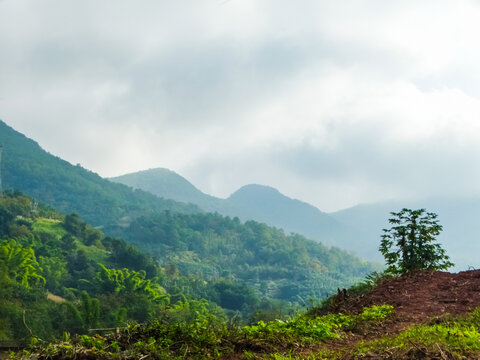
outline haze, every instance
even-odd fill
[[[282,193],[314,204],[322,210],[331,211],[361,203],[392,199],[479,195],[480,163],[480,49],[476,38],[480,31],[480,3],[476,1],[357,1],[353,2],[264,0],[126,1],[0,0],[0,118],[19,131],[39,142],[47,151],[108,177],[154,167],[165,167],[180,173],[203,191],[224,198],[244,184],[261,183],[278,188]]]

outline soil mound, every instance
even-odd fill
[[[345,299],[340,306],[342,311],[360,312],[366,306],[388,304],[394,306],[398,318],[406,322],[417,323],[427,318],[448,313],[457,315],[465,313],[474,308],[480,306],[480,270],[474,270],[457,273],[452,273],[436,271],[414,272],[384,282],[367,294],[351,299]]]

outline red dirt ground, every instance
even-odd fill
[[[355,344],[362,340],[367,341],[387,335],[395,335],[416,324],[422,323],[433,317],[445,314],[460,315],[480,306],[480,270],[474,270],[457,273],[451,273],[436,271],[411,273],[384,282],[367,294],[354,298],[350,298],[339,295],[335,304],[335,312],[359,313],[366,307],[386,304],[394,306],[395,313],[392,318],[375,326],[368,327],[364,332],[356,333],[325,345],[332,350],[353,348]],[[422,359],[444,359],[443,355],[438,357],[422,354]],[[384,359],[384,357],[372,354],[363,358],[374,359]],[[344,359],[354,359],[354,355],[346,355]],[[416,356],[407,358],[418,359]]]
[[[375,288],[372,292],[354,299],[348,299],[342,307],[346,310],[357,312],[367,306],[387,304],[394,306],[398,316],[416,322],[429,317],[446,313],[455,314],[461,314],[480,306],[480,270],[473,270],[457,273],[437,272],[418,272],[409,274],[387,281]]]
[[[365,340],[385,335],[394,335],[413,325],[422,323],[430,318],[448,313],[454,315],[460,315],[480,306],[480,270],[474,270],[457,273],[452,273],[436,271],[410,273],[384,282],[367,294],[354,298],[344,298],[336,302],[335,312],[343,312],[358,313],[362,311],[364,307],[387,304],[393,306],[396,314],[389,320],[376,327],[371,328],[368,333],[358,334]],[[360,340],[355,335],[356,341]]]

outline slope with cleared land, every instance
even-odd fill
[[[441,272],[418,272],[383,281],[372,290],[360,296],[349,298],[347,292],[341,292],[331,304],[331,309],[337,309],[335,313],[316,315],[314,310],[286,321],[274,321],[241,328],[208,320],[208,316],[196,319],[190,323],[169,322],[168,318],[142,325],[131,326],[119,334],[108,337],[82,337],[72,342],[52,344],[36,353],[39,359],[53,358],[60,359],[67,358],[86,359],[95,356],[107,359],[160,358],[217,359],[310,359],[480,359],[480,271],[467,271],[456,274]]]
[[[414,322],[421,321],[429,317],[441,315],[446,313],[455,314],[461,314],[480,305],[480,270],[473,270],[453,274],[446,272],[434,271],[410,273],[386,282],[378,286],[371,292],[358,298],[345,302],[343,309],[356,312],[364,306],[384,304],[394,305],[398,317]]]
[[[354,333],[326,346],[331,350],[335,350],[341,359],[352,359],[356,358],[377,359],[480,359],[480,352],[474,352],[457,340],[473,337],[480,348],[480,322],[476,323],[480,305],[480,269],[457,273],[433,271],[414,272],[382,282],[366,294],[350,298],[346,292],[339,293],[331,306],[332,311],[344,313],[359,313],[366,307],[385,304],[392,305],[395,310],[394,314],[386,321],[364,329],[359,333]],[[452,340],[456,346],[451,345]]]

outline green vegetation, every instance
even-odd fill
[[[45,282],[45,278],[40,275],[42,270],[36,259],[32,248],[25,248],[20,244],[18,244],[14,239],[1,241],[0,244],[0,261],[2,280],[5,284],[16,283],[28,289],[37,284],[41,281]]]
[[[0,196],[0,340],[27,340],[33,336],[48,339],[60,336],[63,331],[82,333],[95,326],[119,326],[130,320],[147,320],[151,314],[158,313],[169,303],[169,296],[160,283],[162,277],[164,285],[170,285],[170,280],[155,260],[122,241],[106,237],[98,230],[85,223],[75,214],[65,217],[21,194],[8,192]],[[132,269],[120,269],[126,257]]]
[[[434,242],[442,230],[442,226],[438,223],[437,214],[433,213],[425,212],[425,209],[413,210],[404,208],[399,213],[391,212],[394,217],[388,220],[393,226],[389,229],[383,229],[384,233],[379,250],[384,255],[387,266],[388,264],[387,272],[394,274],[402,274],[416,270],[445,270],[454,265],[439,244]]]
[[[225,218],[218,215],[184,215],[165,213],[157,217],[158,222],[147,228],[141,228],[143,218],[133,223],[126,231],[135,231],[140,238],[149,230],[148,236],[156,240],[156,257],[143,254],[139,249],[120,240],[106,236],[99,230],[89,225],[76,214],[64,216],[20,193],[7,192],[0,196],[0,279],[1,304],[0,318],[3,328],[0,340],[21,339],[27,340],[33,336],[46,340],[58,337],[65,331],[73,333],[85,333],[92,328],[125,326],[128,321],[142,322],[157,318],[181,304],[183,313],[205,300],[219,318],[231,317],[232,321],[245,323],[287,317],[295,313],[301,304],[295,295],[322,296],[328,291],[353,281],[355,272],[369,270],[369,265],[338,250],[331,250],[297,236],[287,236],[281,231],[253,222],[242,224],[236,219]],[[295,287],[288,283],[288,279],[295,280]],[[344,264],[345,259],[350,259],[349,267]]]
[[[311,298],[321,299],[335,292],[337,288],[348,287],[369,273],[379,268],[337,248],[329,248],[296,234],[286,235],[283,231],[252,221],[241,223],[237,217],[233,219],[216,214],[182,214],[166,212],[150,217],[141,217],[133,221],[122,233],[142,250],[155,256],[164,264],[170,264],[184,274],[196,274],[207,281],[216,281],[215,288],[222,293],[215,301],[223,307],[233,310],[241,310],[241,302],[253,310],[259,307],[262,298],[273,298],[293,302]],[[249,295],[251,302],[247,303],[241,299],[249,291],[242,284],[256,290],[257,299]]]
[[[236,351],[248,358],[259,357],[275,350],[281,350],[285,353],[295,349],[300,349],[308,345],[342,337],[349,332],[358,330],[362,326],[371,325],[384,321],[392,314],[392,306],[384,306],[368,308],[358,315],[349,315],[335,314],[312,318],[306,315],[299,315],[288,321],[261,322],[252,326],[238,327],[230,325],[210,309],[207,302],[196,302],[193,309],[189,303],[181,303],[167,309],[160,318],[145,324],[127,326],[118,334],[105,337],[83,335],[62,342],[52,343],[40,349],[36,354],[38,359],[55,358],[69,358],[84,359],[88,358],[121,359],[155,358],[168,359],[190,358],[195,359],[207,359],[220,358],[231,355]],[[12,358],[21,358],[30,354],[26,352]]]
[[[416,326],[401,333],[397,336],[384,338],[366,343],[362,343],[356,348],[355,352],[358,357],[364,356],[368,353],[381,354],[390,353],[391,358],[405,358],[408,353],[412,359],[415,353],[420,358],[426,358],[428,353],[433,359],[435,354],[440,358],[450,359],[475,358],[479,358],[480,354],[480,307],[469,314],[461,317],[453,317],[449,315],[442,317],[432,319],[429,323]]]
[[[271,318],[290,314],[296,303],[303,305],[310,298],[323,298],[340,288],[347,287],[379,267],[363,261],[346,252],[310,241],[299,235],[287,235],[282,231],[251,221],[244,224],[237,218],[223,217],[217,214],[201,214],[197,207],[159,198],[139,190],[133,190],[123,185],[112,183],[78,166],[74,166],[45,152],[33,141],[0,122],[0,143],[4,144],[3,159],[3,183],[6,188],[14,188],[26,193],[64,213],[79,214],[65,217],[65,227],[59,226],[46,217],[34,221],[32,230],[37,233],[50,234],[57,232],[55,243],[68,249],[69,244],[75,246],[75,254],[54,261],[46,254],[36,251],[42,247],[39,241],[34,248],[39,263],[48,270],[46,288],[58,291],[61,285],[56,279],[60,274],[63,262],[78,265],[70,287],[74,286],[75,279],[89,279],[94,277],[100,263],[110,268],[145,271],[148,277],[158,276],[150,264],[141,264],[138,250],[123,250],[102,234],[124,239],[146,253],[153,254],[163,269],[159,281],[168,292],[180,298],[184,295],[196,299],[206,298],[233,312],[240,312],[244,318],[253,315],[252,319]],[[79,269],[84,259],[88,259],[86,271]],[[107,260],[115,260],[115,267],[108,265]],[[87,226],[81,219],[85,219],[94,226]]]
[[[173,359],[212,359],[232,358],[255,359],[322,359],[381,358],[398,359],[421,358],[478,358],[480,354],[480,308],[463,317],[443,316],[415,326],[393,336],[360,341],[366,333],[374,334],[394,317],[395,309],[389,305],[365,307],[358,313],[332,312],[339,297],[364,294],[395,275],[372,273],[362,282],[324,301],[323,305],[301,313],[275,291],[267,292],[258,275],[255,282],[248,283],[252,274],[262,273],[262,279],[268,279],[270,285],[282,280],[281,276],[273,277],[276,264],[285,267],[285,274],[296,274],[287,268],[294,266],[279,251],[282,245],[298,265],[305,267],[316,257],[333,268],[342,264],[332,253],[296,235],[287,236],[281,231],[254,222],[240,223],[238,219],[225,218],[215,214],[173,214],[168,212],[154,217],[137,219],[125,232],[136,231],[139,237],[149,228],[151,237],[158,240],[157,247],[149,243],[163,264],[121,240],[107,237],[99,230],[82,221],[78,215],[63,216],[21,194],[6,192],[0,199],[0,340],[21,339],[31,343],[30,348],[9,356],[13,359],[135,359],[144,358]],[[212,252],[222,261],[214,277],[206,269]],[[92,335],[91,329],[110,329],[110,335]],[[233,252],[245,260],[245,268],[232,256]],[[250,238],[252,254],[242,253]],[[205,264],[197,263],[195,256],[204,256]],[[343,268],[343,272],[355,271],[355,264],[350,264],[351,268]],[[296,279],[300,284],[309,277]]]
[[[406,209],[392,215],[392,228],[385,231],[381,245],[389,270],[386,274],[371,273],[376,267],[336,248],[332,248],[254,221],[242,223],[239,219],[201,213],[197,207],[164,200],[143,192],[108,182],[78,166],[73,166],[44,152],[37,144],[0,122],[0,140],[4,145],[4,184],[8,187],[21,189],[53,207],[72,214],[65,216],[21,193],[9,191],[0,194],[0,341],[15,340],[32,344],[32,348],[11,358],[61,359],[65,358],[88,359],[188,358],[197,359],[223,358],[310,359],[371,358],[372,354],[381,358],[429,358],[480,357],[479,339],[480,309],[463,318],[443,317],[405,331],[396,336],[359,343],[351,340],[373,332],[394,316],[394,309],[388,305],[368,307],[357,313],[335,311],[337,301],[368,292],[388,278],[416,270],[444,269],[451,265],[444,251],[434,240],[442,229],[433,213]],[[338,291],[339,295],[308,311],[300,307]],[[348,290],[342,290],[369,274],[366,279]],[[105,331],[112,333],[104,336],[91,334]],[[96,225],[89,225],[82,217]],[[344,340],[346,347],[338,346]]]
[[[331,314],[313,317],[309,314],[299,315],[288,321],[277,320],[267,323],[260,321],[256,325],[243,327],[243,331],[249,339],[279,345],[292,342],[304,344],[309,343],[314,343],[325,340],[340,337],[340,331],[353,331],[363,325],[383,321],[393,313],[393,307],[389,305],[382,306],[374,306],[370,308],[364,308],[363,312],[357,315]]]
[[[4,189],[17,190],[34,197],[38,201],[49,205],[62,213],[76,213],[93,225],[102,227],[107,231],[124,226],[132,219],[140,215],[144,215],[166,210],[182,212],[201,212],[198,207],[160,198],[140,190],[133,190],[127,186],[111,182],[83,168],[79,165],[75,166],[46,152],[34,141],[17,132],[0,120],[0,142],[3,146],[2,167],[2,182]]]

